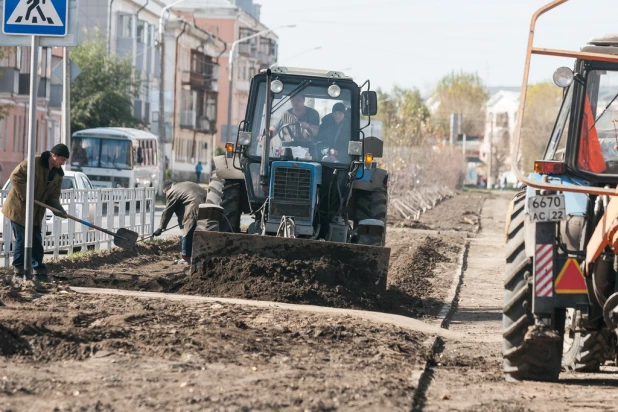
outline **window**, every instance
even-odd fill
[[[132,38],[133,22],[133,16],[126,14],[120,14],[118,20],[118,37]]]
[[[137,24],[137,42],[143,44],[147,41],[146,40],[147,23],[141,20],[139,20]]]

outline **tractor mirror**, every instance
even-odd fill
[[[373,116],[377,114],[377,95],[375,91],[363,91],[361,94],[361,113],[365,116]]]

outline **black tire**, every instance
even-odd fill
[[[358,222],[365,219],[372,219],[381,220],[384,224],[384,230],[381,236],[363,234],[358,237],[357,244],[376,246],[384,246],[386,235],[386,223],[388,196],[386,191],[364,191],[358,190],[354,192],[355,200],[355,214],[353,218],[355,227],[358,228]]]
[[[565,335],[563,350],[562,366],[563,370],[578,372],[598,372],[601,366],[605,361],[609,352],[609,348],[606,339],[600,331],[574,332],[567,329]]]
[[[214,175],[213,175],[210,181],[206,202],[223,207],[225,216],[222,221],[217,224],[210,222],[204,226],[210,231],[216,231],[234,233],[240,232],[241,212],[241,200],[240,196],[241,192],[240,183],[232,182],[228,182]]]
[[[525,248],[524,210],[525,192],[520,192],[514,197],[507,234],[507,243],[505,277],[505,289],[503,315],[503,341],[504,373],[507,381],[533,380],[548,381],[557,381],[561,368],[562,342],[536,340],[530,343],[524,339],[529,327],[534,325],[534,318],[531,312],[532,304],[532,260],[526,257]]]

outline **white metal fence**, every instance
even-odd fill
[[[120,228],[125,228],[136,232],[141,235],[149,235],[154,231],[155,211],[155,188],[137,188],[131,189],[120,188],[116,189],[62,190],[60,202],[68,214],[87,221],[115,233]],[[70,253],[80,250],[93,249],[97,250],[102,247],[112,248],[114,237],[69,219],[63,219],[54,215],[47,211],[42,230],[43,234],[43,243],[45,252],[53,252],[54,257],[58,257],[61,251],[66,251]],[[14,238],[9,220],[0,213],[0,258],[4,258],[4,266],[10,265],[8,257],[12,255],[12,245]],[[0,191],[0,208],[4,203],[9,191]]]

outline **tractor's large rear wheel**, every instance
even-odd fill
[[[356,228],[361,220],[370,219],[381,220],[384,224],[384,230],[380,236],[369,234],[361,234],[358,238],[357,244],[376,246],[384,246],[386,234],[386,223],[388,196],[386,190],[374,191],[367,191],[357,190],[355,193],[355,214],[353,218],[354,222]]]
[[[241,212],[241,190],[240,183],[236,182],[229,182],[216,176],[216,174],[211,177],[206,202],[220,206],[224,209],[224,216],[221,222],[211,222],[207,221],[205,226],[206,230],[213,231],[236,233],[240,232]]]
[[[503,350],[505,378],[509,381],[532,380],[554,381],[558,379],[561,368],[562,342],[537,340],[527,342],[525,338],[529,328],[534,325],[534,317],[532,313],[532,276],[533,272],[532,261],[527,257],[525,252],[524,205],[526,197],[524,192],[520,192],[514,199],[510,209],[510,221],[507,231],[507,246],[505,276],[505,289],[503,315]]]

